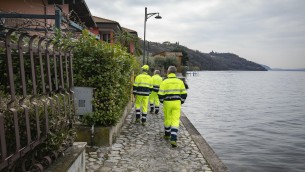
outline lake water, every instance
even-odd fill
[[[260,72],[256,71],[201,71],[198,76],[191,76],[187,77],[187,82],[189,86],[187,100],[183,105],[182,110],[210,145],[231,172],[305,172],[305,72],[275,71]]]

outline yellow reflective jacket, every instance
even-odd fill
[[[175,74],[172,73],[168,75],[168,78],[163,81],[160,86],[158,94],[160,102],[163,103],[163,101],[181,100],[182,105],[183,104],[187,96],[187,92],[185,88],[185,86],[182,80],[177,78]]]
[[[161,85],[163,78],[162,80],[162,76],[161,78],[159,74],[154,74],[156,75],[152,76],[153,86],[153,90],[154,92],[158,92],[159,91],[160,83]]]
[[[150,93],[153,87],[152,83],[152,79],[150,75],[149,76],[146,72],[142,72],[144,73],[140,74],[137,76],[133,85],[133,94],[138,95],[149,96]]]

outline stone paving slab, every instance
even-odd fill
[[[134,123],[134,108],[131,113],[127,117],[119,136],[111,147],[88,147],[86,155],[86,171],[89,172],[165,172],[210,172],[212,171],[207,162],[196,145],[191,136],[182,123],[180,125],[178,135],[177,148],[172,148],[169,141],[164,140],[163,115],[162,113],[157,114],[148,114],[146,126]]]

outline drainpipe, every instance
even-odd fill
[[[94,144],[94,123],[91,128],[91,146],[95,145]]]
[[[44,8],[44,15],[47,15],[47,7],[45,1],[46,0],[42,0],[42,1]],[[44,19],[44,23],[46,29],[47,26],[47,19]],[[45,31],[45,36],[47,33],[47,31]]]

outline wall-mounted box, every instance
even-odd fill
[[[73,88],[75,101],[76,113],[78,115],[84,115],[86,113],[91,112],[93,111],[92,107],[93,93],[93,88],[91,87],[75,87]]]

